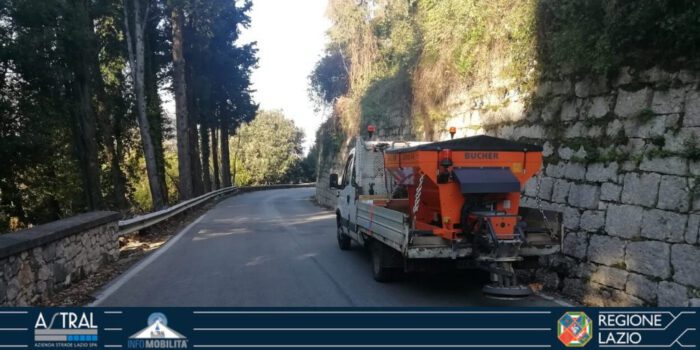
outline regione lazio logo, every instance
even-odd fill
[[[567,312],[558,320],[557,329],[558,339],[567,347],[583,347],[593,338],[593,328],[591,320],[584,312]]]
[[[167,318],[164,314],[157,312],[150,315],[147,321],[148,326],[135,333],[129,338],[128,347],[134,349],[180,349],[187,348],[187,338],[178,332],[168,326],[168,322]]]

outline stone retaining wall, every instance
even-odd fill
[[[574,77],[541,82],[535,96],[519,96],[516,91],[494,94],[475,94],[469,90],[451,97],[453,116],[446,125],[458,127],[461,136],[483,133],[505,138],[536,143],[544,146],[545,169],[539,194],[547,208],[564,212],[564,254],[541,260],[543,267],[531,276],[550,289],[558,291],[588,305],[640,305],[683,306],[700,304],[700,252],[698,227],[700,222],[700,96],[698,74],[687,70],[668,72],[656,67],[642,72],[626,68],[616,77]],[[525,188],[523,206],[534,207],[537,188],[534,178]]]
[[[105,264],[117,260],[119,253],[118,228],[119,212],[91,212],[22,231],[0,235],[0,305],[13,306],[22,306],[33,305],[46,300],[55,292],[69,285],[74,281],[87,277],[96,272]]]

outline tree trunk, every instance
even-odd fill
[[[229,139],[227,118],[222,116],[221,120],[222,120],[220,129],[221,133],[220,141],[221,145],[221,163],[222,185],[224,187],[231,187],[231,173],[230,164],[229,143]]]
[[[77,152],[84,188],[86,203],[90,210],[104,209],[104,203],[101,192],[100,171],[100,165],[98,157],[97,128],[96,115],[92,104],[91,81],[92,74],[91,67],[94,61],[91,55],[97,55],[93,38],[94,29],[90,14],[89,4],[85,1],[78,0],[70,2],[72,6],[71,12],[67,19],[75,29],[82,32],[66,38],[68,48],[74,50],[68,62],[73,74],[72,90],[75,101],[72,108],[76,124],[74,128]]]
[[[180,201],[192,198],[194,193],[193,184],[193,174],[192,170],[193,166],[191,156],[191,136],[190,123],[188,119],[185,72],[185,59],[183,53],[183,32],[184,20],[181,8],[175,7],[172,11],[172,30],[173,42],[172,46],[173,66],[173,83],[175,95],[176,115],[177,144],[178,158],[179,188]]]
[[[204,191],[208,192],[212,191],[212,183],[211,178],[210,163],[209,159],[210,155],[209,132],[208,126],[206,124],[202,123],[199,130],[200,131],[201,145],[200,149],[201,151],[202,166]]]
[[[204,193],[204,186],[202,180],[202,163],[200,158],[199,145],[199,138],[197,126],[194,120],[190,120],[190,129],[189,133],[190,143],[190,156],[192,169],[192,173],[193,193],[196,195],[200,195]]]
[[[220,182],[219,171],[218,147],[217,135],[217,131],[215,127],[211,127],[211,143],[212,155],[213,171],[214,189],[218,189],[221,188]]]
[[[132,0],[133,19],[134,23],[133,28],[133,38],[129,20],[129,7],[126,0],[124,3],[125,19],[125,24],[132,76],[136,98],[137,119],[141,138],[152,200],[154,209],[158,210],[163,208],[167,202],[165,190],[162,186],[159,176],[155,146],[152,139],[150,122],[147,116],[144,86],[144,32],[148,11],[148,6],[142,18],[139,0]]]
[[[79,144],[78,149],[79,157],[82,169],[83,178],[88,206],[90,210],[104,209],[104,204],[100,188],[100,167],[98,157],[98,151],[95,115],[92,106],[91,96],[88,79],[83,70],[83,74],[78,74],[75,84],[78,96],[78,107],[76,115],[78,130],[77,140]]]

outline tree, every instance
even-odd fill
[[[178,156],[179,192],[181,201],[192,198],[193,194],[192,163],[191,165],[190,124],[188,118],[185,74],[185,65],[183,37],[184,15],[180,4],[173,6],[171,18],[172,26],[172,32],[173,80],[174,94],[176,109],[177,143]]]
[[[302,130],[294,124],[292,120],[286,119],[281,111],[274,110],[272,111],[260,111],[252,122],[241,125],[231,145],[237,148],[230,150],[240,159],[246,173],[250,175],[250,184],[273,184],[294,181],[290,178],[289,173],[296,170],[303,154],[303,147],[304,135]]]
[[[167,201],[165,189],[162,185],[156,154],[156,149],[151,132],[151,125],[147,116],[145,95],[144,76],[145,65],[144,36],[150,7],[147,2],[145,7],[139,0],[124,0],[123,4],[124,16],[124,24],[127,41],[127,45],[134,92],[136,97],[137,117],[146,164],[147,174],[154,209],[161,209],[166,205]]]

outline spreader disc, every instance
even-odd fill
[[[532,295],[532,290],[528,286],[522,285],[514,286],[510,287],[506,287],[489,284],[482,288],[483,293],[488,296],[504,298],[523,298]]]

